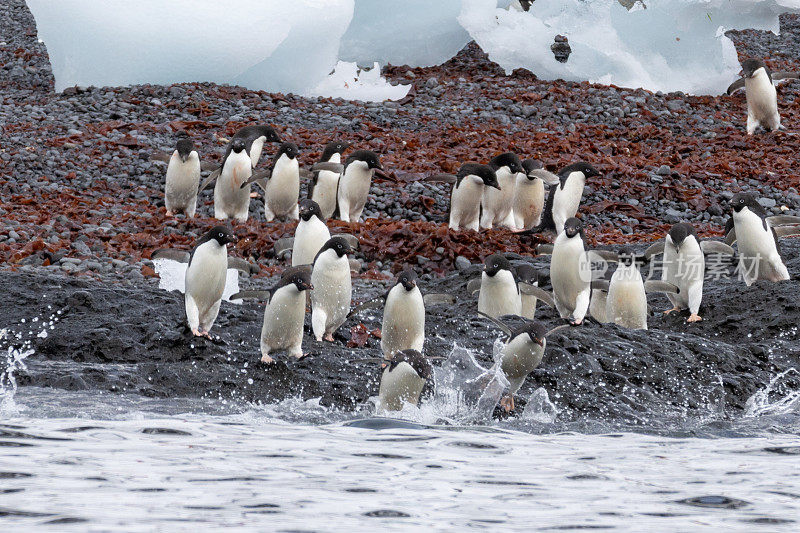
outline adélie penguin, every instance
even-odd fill
[[[308,266],[302,267],[290,267],[283,272],[280,280],[272,289],[265,291],[242,291],[232,296],[230,300],[249,298],[261,299],[268,301],[265,309],[260,341],[260,347],[262,355],[261,361],[265,363],[274,362],[271,353],[285,350],[290,355],[299,359],[303,356],[302,349],[303,328],[306,306],[306,293],[314,288],[311,282],[311,272]]]
[[[299,202],[299,215],[300,219],[296,228],[292,251],[292,266],[312,264],[318,252],[330,238],[330,232],[322,216],[319,205],[313,200],[304,199]]]
[[[352,252],[348,241],[342,237],[332,237],[322,247],[314,260],[311,281],[315,289],[311,295],[312,317],[312,328],[315,338],[319,341],[333,341],[333,333],[346,321],[350,308],[352,293],[352,284],[348,254]]]
[[[516,154],[509,152],[494,157],[488,164],[495,172],[499,188],[484,188],[481,207],[482,211],[480,221],[480,228],[490,229],[495,225],[500,225],[510,228],[515,228],[515,223],[513,209],[515,193],[515,186],[517,174],[523,171],[523,167],[519,158]]]
[[[446,174],[438,174],[427,177],[424,181],[449,183],[453,185],[451,193],[449,221],[449,228],[453,230],[467,229],[478,230],[481,211],[481,204],[484,192],[486,187],[500,188],[495,171],[487,165],[471,163],[464,163],[456,175]]]
[[[522,162],[523,171],[517,174],[516,179],[513,208],[513,212],[516,228],[524,230],[539,226],[544,205],[545,195],[543,174],[548,174],[557,180],[557,177],[544,170],[541,162],[529,159]],[[548,180],[549,184],[553,180]]]
[[[237,139],[243,140],[251,160],[251,167],[255,168],[259,161],[263,149],[263,145],[267,142],[281,142],[281,138],[273,127],[265,125],[254,125],[244,127],[237,131],[232,138],[231,142]]]
[[[704,280],[706,271],[705,254],[721,254],[732,256],[736,253],[730,246],[718,241],[709,240],[701,241],[692,225],[687,223],[676,223],[670,230],[664,239],[653,244],[645,252],[645,257],[649,259],[652,255],[663,254],[661,268],[663,281],[678,287],[678,292],[667,292],[666,295],[674,307],[665,311],[664,314],[689,309],[690,315],[686,321],[690,323],[702,320],[699,311],[702,300]]]
[[[358,222],[367,200],[372,179],[376,173],[382,177],[387,177],[380,163],[379,156],[372,151],[360,149],[353,152],[347,157],[342,175],[339,180],[337,194],[337,203],[338,215],[341,220],[347,222]]]
[[[760,59],[747,59],[741,63],[742,71],[742,77],[730,85],[727,90],[728,95],[732,94],[743,87],[745,91],[748,111],[746,131],[749,136],[760,126],[770,131],[781,129],[780,116],[777,106],[777,93],[774,82],[781,80],[795,79],[800,77],[800,73],[783,71],[773,73]]]
[[[518,265],[514,265],[514,269],[518,283],[522,283],[534,286],[539,287],[542,275],[539,271],[529,264],[522,264]],[[537,302],[536,296],[527,292],[521,286],[520,290],[521,300],[521,317],[529,319],[534,319]]]
[[[193,217],[195,213],[201,172],[208,169],[208,164],[201,164],[199,156],[195,150],[191,139],[184,138],[177,141],[176,147],[172,154],[152,153],[150,159],[168,162],[165,181],[165,205],[168,217],[178,213],[182,212],[188,217]]]
[[[332,217],[336,209],[338,184],[342,172],[327,170],[321,170],[314,173],[311,181],[308,186],[308,198],[315,201],[320,207],[322,215],[325,219]],[[329,163],[341,163],[341,157],[343,153],[351,144],[344,141],[334,141],[327,144],[318,162]]]
[[[484,262],[484,269],[481,276],[481,282],[478,303],[478,311],[491,317],[496,318],[503,315],[520,315],[522,310],[521,296],[514,270],[507,258],[500,254],[494,254],[487,257]]]
[[[738,273],[748,286],[757,280],[781,281],[790,279],[788,271],[781,257],[778,242],[779,237],[798,233],[800,229],[796,226],[785,226],[784,224],[800,224],[800,218],[791,216],[780,215],[772,217],[768,216],[765,209],[758,202],[752,194],[738,193],[731,198],[733,228],[726,236],[725,242],[730,245],[736,242],[739,256]]]
[[[299,152],[297,144],[286,142],[281,144],[278,151],[274,157],[269,177],[265,189],[265,218],[268,223],[277,218],[287,218],[296,220],[298,216],[298,203],[300,188],[300,169],[297,157]],[[255,175],[250,181],[256,181]]]
[[[252,173],[251,160],[246,148],[246,142],[241,139],[233,139],[228,145],[220,168],[209,175],[202,183],[199,190],[204,190],[212,181],[216,180],[214,191],[214,217],[220,220],[234,218],[240,222],[246,222],[249,214],[250,196],[250,186],[248,181]]]
[[[563,231],[566,220],[575,216],[579,207],[587,180],[593,177],[602,175],[591,164],[580,162],[565,167],[558,175],[558,181],[551,186],[542,212],[540,224],[532,229],[521,232],[521,234],[530,233],[539,233],[548,229],[553,230],[558,235]]]
[[[418,406],[423,389],[433,378],[432,366],[426,357],[419,351],[414,349],[399,350],[392,356],[391,361],[384,363],[384,367],[379,388],[379,399],[381,408],[388,411],[400,411],[406,403]]]
[[[508,394],[501,400],[500,404],[507,412],[515,409],[514,397],[530,373],[539,366],[542,360],[546,346],[546,338],[555,332],[568,327],[567,325],[558,326],[548,331],[544,325],[537,321],[525,321],[523,325],[513,328],[499,319],[480,313],[506,334],[507,338],[499,354],[499,365],[510,385]]]

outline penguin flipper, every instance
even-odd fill
[[[229,297],[229,300],[252,299],[264,300],[268,301],[271,297],[271,291],[263,290],[248,290],[238,292]]]
[[[745,78],[740,78],[732,83],[727,89],[726,94],[730,95],[737,91],[745,88]]]
[[[782,237],[794,235],[800,235],[800,225],[796,225],[792,226],[780,226],[772,228],[774,233],[778,237]]]
[[[700,242],[700,248],[704,254],[717,254],[734,255],[735,251],[728,245],[723,242],[719,241],[709,240]]]
[[[347,317],[349,318],[366,310],[371,309],[380,309],[382,306],[386,295],[380,295],[380,296],[364,302],[355,307],[348,313]]]
[[[537,245],[536,249],[537,255],[552,255],[554,247],[554,245],[549,243],[542,243]]]
[[[563,324],[549,330],[545,335],[545,337],[547,337],[561,330],[566,329],[572,328],[573,327],[569,324]]]
[[[455,303],[456,299],[453,295],[445,293],[431,293],[423,295],[423,301],[426,306],[439,305],[447,305]]]
[[[214,171],[220,168],[219,164],[212,162],[201,162],[201,171],[205,172],[208,171]]]
[[[243,188],[246,186],[258,181],[263,180],[268,180],[271,176],[271,169],[268,169],[253,173],[239,188]],[[264,186],[262,184],[262,189]]]
[[[649,280],[644,283],[645,291],[650,292],[675,293],[675,294],[679,293],[679,288],[673,284],[659,280]]]
[[[478,314],[490,322],[499,329],[506,335],[510,337],[512,333],[512,328],[507,325],[501,321],[482,312],[478,310]]]
[[[348,260],[349,267],[352,272],[358,272],[361,270],[362,264],[360,260],[356,258],[350,257]]]
[[[612,251],[604,250],[591,250],[587,252],[587,253],[591,261],[604,262],[618,262],[619,257],[617,253]]]
[[[152,161],[159,161],[169,163],[172,154],[168,154],[163,152],[152,152],[148,158]]]
[[[235,257],[228,257],[228,269],[235,269],[248,274],[253,274],[257,273],[261,269],[256,265],[252,264],[245,260],[241,258]]]
[[[221,172],[222,168],[220,167],[207,176],[200,186],[198,192],[202,192],[209,184],[219,177]]]
[[[481,283],[481,278],[474,278],[467,283],[466,289],[471,296],[480,291]]]
[[[611,283],[607,280],[592,280],[590,285],[592,290],[598,290],[608,292]]]
[[[726,235],[724,241],[724,243],[730,246],[735,243],[737,239],[736,236],[735,228],[732,228]]]
[[[324,170],[333,172],[341,174],[344,170],[344,166],[340,163],[328,162],[316,162],[311,168],[311,172],[316,172]]]
[[[184,250],[170,249],[157,249],[151,253],[151,259],[167,259],[183,263],[189,263],[191,255],[190,253]]]
[[[560,179],[557,175],[550,172],[543,168],[530,171],[528,174],[529,177],[536,177],[541,179],[547,184],[552,186],[556,185],[560,183]]]
[[[285,237],[277,240],[273,248],[276,257],[280,257],[285,253],[293,249],[294,241],[294,237]]]
[[[767,217],[767,220],[771,226],[792,225],[800,224],[800,217],[796,216],[788,215],[776,215]]]
[[[794,71],[779,71],[775,72],[772,72],[771,75],[773,82],[784,82],[800,78],[800,72]]]
[[[553,295],[549,292],[537,286],[528,284],[521,281],[518,285],[521,293],[529,296],[533,296],[540,300],[549,307],[555,309],[555,303]]]
[[[644,253],[644,257],[649,260],[653,255],[664,254],[665,241],[661,240],[651,245],[651,246],[646,249]]]
[[[441,174],[436,174],[425,177],[420,181],[454,184],[457,182],[457,177],[451,174],[439,173]]]

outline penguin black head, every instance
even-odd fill
[[[750,209],[750,210],[763,218],[766,214],[762,206],[758,203],[753,195],[746,193],[737,193],[730,199],[730,205],[735,212],[741,212],[746,207]]]
[[[328,143],[325,148],[320,158],[320,161],[325,162],[329,161],[332,156],[337,153],[342,154],[350,145],[350,143],[345,141],[334,141]]]
[[[499,271],[504,270],[511,271],[511,265],[507,258],[500,254],[494,254],[487,257],[484,262],[484,272],[491,277],[495,276]]]
[[[584,234],[582,222],[577,217],[571,217],[565,221],[564,228],[564,232],[568,238],[572,238],[579,234],[582,239],[584,238]]]
[[[629,247],[621,247],[617,252],[617,260],[618,264],[626,266],[630,266],[634,265],[638,267],[643,266],[646,262],[646,261],[643,255],[637,254]]]
[[[291,267],[286,269],[281,276],[281,280],[276,289],[285,286],[294,284],[299,292],[307,290],[312,290],[313,286],[311,282],[311,274],[310,269],[306,266],[302,266],[298,267]]]
[[[432,366],[428,360],[418,351],[413,349],[406,349],[395,353],[389,365],[389,371],[393,370],[396,366],[402,362],[406,362],[412,367],[420,378],[427,380],[431,378],[432,374]]]
[[[332,250],[336,253],[338,257],[342,257],[347,254],[351,253],[351,247],[345,239],[341,237],[333,237],[328,240],[318,252],[317,257],[324,252],[328,250]]]
[[[294,159],[299,155],[299,150],[296,144],[289,142],[285,142],[280,145],[278,150],[273,160],[277,161],[281,156],[285,154],[289,159]]]
[[[214,227],[206,233],[202,239],[202,242],[207,242],[214,239],[220,246],[224,246],[230,243],[236,242],[235,237],[229,227],[223,225],[219,225]]]
[[[282,139],[275,129],[270,126],[262,125],[257,127],[261,135],[265,136],[267,142],[281,142]]]
[[[309,221],[312,217],[317,216],[320,220],[324,221],[322,216],[320,207],[317,202],[309,199],[303,199],[298,203],[299,207],[299,215],[301,219],[305,221]]]
[[[396,284],[402,284],[404,288],[408,291],[413,290],[416,286],[417,275],[415,271],[409,268],[400,273],[397,279]]]
[[[457,176],[459,180],[470,175],[478,176],[483,181],[485,186],[493,187],[500,190],[500,186],[497,180],[496,174],[493,168],[487,165],[484,165],[472,163],[466,163],[461,167]]]
[[[528,12],[533,3],[534,0],[519,0],[520,6],[522,7],[523,11]]]
[[[760,68],[765,68],[766,71],[766,66],[761,60],[755,59],[747,59],[741,63],[743,77],[748,78],[752,78],[755,74],[756,71]]]
[[[246,144],[244,140],[238,138],[234,138],[231,143],[231,150],[236,153],[239,153],[246,149]]]
[[[508,167],[511,172],[517,174],[515,173],[523,172],[523,166],[518,156],[510,151],[499,155],[495,157],[489,162],[489,166],[493,168],[496,171],[504,166]]]
[[[188,138],[183,138],[178,140],[176,145],[176,149],[182,161],[185,162],[193,150],[193,141]]]
[[[529,264],[521,264],[515,265],[514,270],[518,281],[530,284],[543,283],[546,279],[546,275]]]
[[[685,223],[677,223],[670,229],[669,234],[671,241],[676,248],[679,248],[687,237],[691,235],[697,238],[696,232],[691,224]]]
[[[602,174],[588,163],[584,162],[579,162],[568,166],[561,171],[561,176],[567,176],[573,172],[582,172],[587,179],[595,176],[599,176]]]
[[[376,153],[369,150],[360,149],[351,153],[346,160],[346,165],[356,161],[361,161],[366,163],[369,169],[373,169],[382,170],[382,167],[380,163],[379,157]]]
[[[547,331],[546,327],[540,322],[536,321],[530,321],[512,331],[510,338],[513,339],[520,335],[527,334],[531,341],[541,346],[545,345],[544,344]]]
[[[522,162],[522,167],[524,172],[531,181],[537,177],[535,176],[531,176],[530,173],[535,170],[538,170],[544,168],[543,163],[537,160],[531,159],[527,159]]]

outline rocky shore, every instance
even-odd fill
[[[196,219],[167,218],[163,204],[164,165],[148,161],[150,151],[170,149],[178,131],[189,133],[205,161],[220,160],[225,138],[244,125],[267,122],[300,147],[302,163],[314,162],[326,142],[337,137],[376,151],[397,182],[374,183],[363,224],[330,223],[333,227],[359,236],[362,271],[355,275],[355,300],[379,294],[392,274],[410,264],[420,272],[423,291],[456,293],[460,305],[429,309],[427,352],[446,356],[454,341],[479,351],[487,362],[496,335],[470,313],[476,306],[463,285],[479,272],[481,258],[498,250],[530,256],[532,241],[503,230],[453,233],[446,228],[449,187],[417,182],[427,173],[455,171],[463,161],[484,161],[505,150],[540,159],[551,171],[583,158],[604,173],[588,185],[580,211],[592,242],[603,246],[654,241],[678,220],[693,222],[702,236],[720,235],[726,218],[725,201],[738,191],[754,192],[768,211],[800,215],[800,180],[795,163],[799,147],[800,83],[786,84],[778,91],[785,132],[746,136],[744,96],[694,96],[540,79],[523,70],[507,75],[473,44],[443,65],[429,68],[385,67],[384,74],[395,82],[414,85],[408,102],[369,103],[268,93],[204,83],[114,88],[75,88],[55,95],[46,49],[37,39],[34,21],[22,0],[11,0],[0,6],[0,277],[5,303],[0,309],[0,325],[30,341],[36,352],[17,373],[19,384],[72,389],[93,389],[167,397],[186,396],[269,402],[291,395],[322,398],[324,404],[351,408],[376,392],[377,368],[356,359],[377,354],[379,319],[367,315],[348,320],[335,344],[319,344],[306,336],[307,359],[266,366],[258,363],[258,337],[263,309],[257,304],[224,305],[215,329],[218,341],[195,340],[183,330],[182,296],[159,290],[149,256],[158,247],[186,247],[212,225],[210,190],[201,195]],[[744,284],[735,280],[709,281],[700,324],[685,325],[684,317],[662,317],[667,299],[652,297],[651,330],[635,332],[594,324],[555,335],[543,363],[520,393],[543,387],[568,415],[634,420],[656,410],[692,413],[723,407],[741,413],[748,397],[778,373],[799,363],[797,282]],[[262,265],[261,273],[241,284],[263,289],[286,264],[271,252],[276,239],[293,235],[294,223],[264,223],[262,199],[252,201],[250,221],[235,228],[240,241],[232,253]],[[751,31],[730,33],[742,56],[768,57],[773,67],[800,69],[800,18],[783,15],[781,36]],[[784,255],[793,278],[800,274],[797,240],[784,240]],[[45,338],[30,322],[62,311]],[[554,314],[544,309],[541,318],[555,324]]]

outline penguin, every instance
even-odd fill
[[[780,228],[780,235],[772,225],[796,220],[800,223],[800,218],[786,216],[768,217],[766,211],[756,200],[754,196],[746,193],[737,193],[730,200],[732,211],[733,228],[726,237],[726,244],[737,243],[739,261],[738,272],[748,287],[757,280],[782,281],[790,279],[788,271],[780,255],[778,236],[794,234],[786,228]]]
[[[412,349],[422,353],[425,336],[425,304],[420,290],[417,284],[417,274],[411,269],[406,269],[398,276],[395,284],[386,295],[382,325],[381,347],[385,358],[390,359],[400,350]]]
[[[494,157],[488,164],[495,172],[499,188],[484,188],[481,206],[482,210],[480,220],[480,228],[490,229],[495,225],[501,225],[515,230],[515,223],[513,211],[516,177],[523,169],[520,159],[516,154],[508,152]]]
[[[748,112],[746,130],[748,135],[752,135],[759,126],[770,131],[775,131],[781,128],[780,117],[777,106],[777,93],[774,82],[779,80],[794,79],[800,77],[800,72],[773,72],[759,59],[747,59],[741,63],[743,77],[731,84],[726,91],[729,96],[741,88],[745,89]]]
[[[538,287],[541,276],[539,271],[529,264],[514,265],[515,276],[519,283],[524,283]],[[537,302],[536,296],[520,290],[521,302],[521,317],[529,319],[534,319]]]
[[[542,361],[546,345],[546,338],[557,331],[570,326],[564,325],[558,326],[548,331],[540,321],[525,320],[524,324],[513,329],[501,320],[479,313],[506,334],[505,343],[498,355],[498,363],[509,382],[509,392],[500,402],[501,407],[508,412],[515,409],[514,397],[528,376]]]
[[[177,141],[176,148],[171,155],[160,153],[151,154],[151,159],[168,162],[165,183],[165,204],[167,216],[172,216],[177,213],[183,212],[187,218],[193,217],[196,210],[197,197],[201,171],[205,169],[201,164],[198,153],[194,149],[192,139],[184,138]]]
[[[706,269],[705,254],[714,253],[732,256],[736,253],[730,246],[718,241],[701,241],[692,225],[687,223],[676,223],[670,230],[664,239],[650,246],[644,254],[647,259],[656,254],[663,254],[661,280],[677,287],[678,293],[667,292],[666,295],[672,304],[672,308],[663,312],[668,315],[673,312],[687,309],[691,312],[686,322],[691,323],[702,320],[699,311],[702,299],[704,281]]]
[[[319,205],[323,218],[327,219],[332,217],[337,205],[337,195],[338,185],[341,174],[340,172],[326,171],[319,171],[314,173],[311,181],[308,186],[308,198],[315,201]],[[351,144],[344,141],[335,141],[327,144],[320,158],[319,162],[341,163],[341,157],[343,153]]]
[[[321,214],[319,205],[313,200],[304,199],[299,202],[299,215],[300,219],[296,228],[292,251],[292,266],[312,264],[317,254],[322,247],[330,238],[330,232]]]
[[[434,182],[441,182],[453,184],[450,205],[449,228],[456,231],[462,228],[475,230],[479,229],[480,210],[484,191],[486,187],[500,188],[495,171],[490,166],[471,163],[467,163],[462,165],[456,175],[444,174],[438,174],[427,177],[423,181]]]
[[[250,194],[250,179],[252,172],[250,157],[247,151],[245,141],[241,139],[233,139],[228,145],[221,166],[207,177],[200,186],[199,191],[204,190],[212,181],[216,180],[214,191],[214,217],[219,220],[233,218],[240,222],[246,222],[249,214]]]
[[[231,296],[230,300],[249,298],[263,299],[267,301],[265,309],[260,341],[261,361],[268,364],[275,360],[269,354],[278,351],[287,351],[289,355],[299,359],[303,357],[302,344],[307,292],[313,289],[310,270],[307,266],[301,267],[290,267],[283,272],[280,281],[268,291],[242,291]]]
[[[419,351],[415,349],[405,349],[395,353],[390,362],[385,363],[381,378],[379,389],[379,396],[380,408],[387,411],[400,411],[406,403],[418,406],[421,394],[426,385],[431,382],[433,377],[432,366],[426,357]]]
[[[514,224],[517,229],[527,230],[537,226],[541,223],[541,216],[544,204],[544,181],[539,173],[545,172],[541,162],[529,159],[522,162],[523,171],[517,174],[516,178],[513,208]]]
[[[548,229],[554,230],[557,235],[561,235],[566,220],[576,215],[587,179],[601,175],[596,169],[584,161],[567,166],[558,175],[559,180],[557,185],[551,186],[542,212],[540,224],[533,228],[519,233],[521,234],[538,233]]]
[[[367,200],[372,178],[376,173],[380,176],[386,177],[377,154],[371,151],[361,149],[353,152],[347,157],[344,170],[339,181],[337,193],[337,206],[339,218],[345,222],[358,222]]]
[[[298,159],[298,147],[293,143],[286,142],[281,144],[278,151],[274,157],[269,179],[265,189],[265,218],[267,222],[273,221],[276,217],[298,220],[298,203],[300,188],[300,169]]]
[[[265,125],[258,126],[246,126],[237,131],[232,138],[231,142],[237,139],[243,140],[251,160],[251,168],[255,168],[259,161],[265,142],[281,142],[281,138],[273,127]]]
[[[514,270],[508,260],[502,254],[494,254],[487,257],[484,262],[484,270],[481,277],[480,291],[478,301],[478,311],[494,318],[505,315],[520,315],[522,311],[521,297]]]
[[[229,227],[218,225],[209,230],[198,242],[188,258],[188,265],[185,275],[185,309],[188,326],[194,335],[210,337],[210,329],[217,318],[225,286],[229,261],[227,253],[227,245],[236,241]],[[152,253],[151,258],[174,258],[174,250],[158,250]],[[187,252],[177,252],[183,254]]]
[[[332,237],[323,246],[317,254],[314,261],[311,279],[312,283],[315,288],[311,295],[312,317],[312,330],[317,340],[333,341],[332,335],[345,321],[348,315],[352,298],[350,266],[347,254],[351,253],[351,248],[346,239],[339,237]]]

